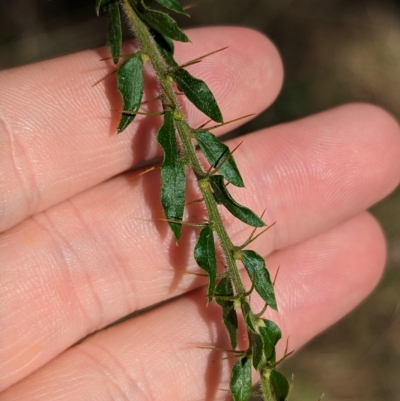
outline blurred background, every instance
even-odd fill
[[[281,53],[286,71],[285,83],[281,94],[273,106],[261,116],[237,130],[236,134],[242,134],[262,127],[296,119],[345,102],[364,101],[382,106],[400,119],[400,0],[198,0],[198,6],[191,11],[192,19],[179,19],[182,26],[217,24],[236,24],[250,26],[263,31],[275,42]],[[372,208],[385,230],[388,240],[389,257],[385,276],[376,290],[361,306],[333,327],[319,336],[284,364],[283,369],[288,375],[296,374],[291,401],[316,401],[325,392],[324,401],[400,401],[400,189],[388,198]],[[100,46],[105,42],[106,21],[104,17],[96,18],[94,11],[94,0],[15,0],[11,2],[2,0],[0,4],[0,70],[89,48]]]

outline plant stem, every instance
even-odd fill
[[[142,53],[148,56],[165,96],[172,104],[163,101],[163,107],[172,109],[174,113],[174,118],[175,124],[181,143],[184,157],[186,158],[188,164],[195,174],[198,180],[198,185],[203,197],[207,211],[210,225],[217,234],[223,252],[227,263],[227,268],[235,289],[237,295],[243,295],[245,291],[233,253],[235,248],[231,241],[223,223],[209,183],[207,178],[207,174],[202,167],[196,153],[195,147],[192,141],[192,130],[186,120],[182,112],[172,84],[169,78],[169,69],[166,65],[162,57],[157,50],[157,46],[150,32],[127,0],[122,0],[121,3],[132,27],[136,34],[140,47]]]
[[[264,401],[275,401],[275,398],[271,391],[270,380],[269,376],[270,376],[270,369],[266,369],[262,372],[261,377],[261,387],[263,395]]]

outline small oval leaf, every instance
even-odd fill
[[[255,333],[257,332],[256,326],[254,323],[253,316],[252,318],[251,310],[249,313],[245,314],[245,321],[248,331]]]
[[[259,331],[261,338],[263,346],[264,355],[267,361],[271,363],[275,363],[275,349],[276,345],[281,338],[281,332],[279,328],[275,323],[271,321],[266,319],[262,319],[263,325],[259,327]]]
[[[178,66],[174,59],[173,58],[174,48],[174,44],[172,40],[168,37],[150,28],[150,31],[160,51],[161,50],[167,52],[169,56],[173,61],[174,64],[170,66],[174,68]]]
[[[250,358],[244,357],[237,362],[232,369],[232,373],[230,383],[230,388],[232,396],[234,401],[248,401],[251,394],[252,384],[252,378],[251,374],[252,364]]]
[[[290,385],[288,381],[284,375],[277,371],[273,369],[270,372],[270,381],[272,389],[273,389],[276,401],[287,401],[288,399],[289,394],[290,390]]]
[[[214,293],[215,289],[216,280],[217,274],[217,266],[216,253],[213,232],[210,226],[206,225],[201,231],[197,242],[194,251],[194,256],[197,263],[200,267],[206,271],[209,277],[208,289],[209,301],[210,302]]]
[[[223,311],[223,321],[226,327],[229,334],[231,343],[232,349],[235,349],[237,345],[238,325],[238,321],[236,312],[234,308],[234,304],[233,300],[218,298],[218,296],[229,297],[233,297],[234,295],[232,286],[231,281],[228,277],[225,277],[220,280],[215,289],[214,294],[216,298],[216,302],[222,307]]]
[[[178,69],[170,73],[171,77],[176,83],[179,90],[184,93],[189,100],[191,102],[201,111],[210,118],[215,121],[221,123],[223,122],[223,117],[215,98],[211,91],[208,87],[205,82],[192,76],[189,72],[183,69]]]
[[[262,340],[260,335],[252,333],[252,355],[253,365],[256,370],[258,370],[260,366],[263,361],[263,345]]]
[[[158,3],[164,7],[179,14],[188,15],[182,7],[179,1],[180,0],[154,0]]]
[[[260,255],[255,252],[251,250],[243,250],[242,253],[242,262],[247,271],[249,276],[253,283],[255,289],[264,301],[273,309],[277,310],[277,305],[275,297],[274,290],[270,277],[268,270],[266,268],[264,259]]]
[[[186,182],[185,169],[179,159],[179,154],[175,131],[173,116],[173,112],[166,112],[164,116],[164,121],[157,134],[157,139],[164,152],[164,157],[161,169],[161,201],[166,219],[171,220],[169,224],[177,241],[180,237],[182,225],[179,221],[182,221],[184,211],[186,187]]]
[[[223,143],[213,134],[207,131],[197,131],[195,135],[200,148],[212,167],[218,168],[219,173],[228,181],[232,184],[239,187],[244,187],[243,180],[228,146]]]
[[[119,5],[117,1],[109,1],[107,9],[109,18],[109,22],[107,40],[107,45],[111,54],[113,58],[114,63],[117,64],[119,60],[121,54],[122,42],[122,28],[121,23],[120,10]]]
[[[225,206],[228,211],[240,220],[249,225],[255,227],[261,227],[265,225],[263,221],[251,210],[237,203],[232,197],[227,190],[224,181],[224,177],[220,175],[214,175],[209,177],[209,181],[213,190],[214,195],[217,202]]]
[[[140,57],[134,56],[125,61],[117,70],[117,86],[123,101],[123,110],[130,111],[137,111],[141,104],[143,93],[144,84],[143,71],[143,64]],[[121,117],[118,128],[118,133],[122,132],[134,119],[136,115],[129,115],[123,114]]]
[[[190,40],[186,35],[178,26],[174,19],[168,15],[162,12],[146,8],[144,12],[139,12],[141,19],[145,21],[150,27],[164,35],[174,40],[184,42],[189,42]]]

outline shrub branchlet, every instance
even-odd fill
[[[211,120],[217,123],[214,128],[225,124],[219,107],[211,91],[204,82],[192,76],[185,68],[222,49],[216,51],[180,65],[174,60],[174,41],[189,42],[188,38],[167,12],[186,14],[178,0],[156,0],[162,11],[149,7],[144,0],[96,0],[96,13],[102,9],[107,12],[109,18],[108,47],[116,67],[117,83],[123,102],[123,109],[118,127],[119,134],[140,114],[145,114],[141,109],[144,85],[143,64],[151,63],[161,91],[156,99],[160,104],[160,111],[153,114],[162,115],[163,121],[156,137],[164,153],[161,169],[161,201],[166,219],[177,242],[181,234],[185,204],[187,171],[193,171],[207,214],[206,223],[199,225],[200,231],[194,251],[194,257],[198,265],[208,274],[207,302],[214,301],[222,307],[223,321],[228,332],[235,362],[230,379],[230,390],[234,401],[247,401],[252,394],[252,368],[259,372],[261,380],[260,391],[265,401],[287,401],[290,388],[289,382],[276,368],[281,361],[276,359],[275,347],[281,336],[281,331],[275,323],[262,317],[267,307],[277,310],[274,287],[263,258],[248,247],[257,237],[256,230],[264,227],[264,231],[269,228],[257,214],[234,200],[229,191],[228,184],[244,188],[244,183],[231,150],[206,128],[195,128],[190,125],[181,109],[177,91],[182,94]],[[234,245],[221,218],[220,210],[223,206],[235,217],[254,229],[244,244]],[[121,55],[122,38],[121,13],[124,13],[137,41],[137,52],[127,55]],[[248,347],[244,350],[237,350],[238,328],[238,311],[244,320]],[[257,292],[266,304],[263,310],[256,313],[252,310],[249,299],[253,291]],[[252,283],[251,289],[246,291],[239,272],[241,265],[246,269]],[[223,274],[216,273],[222,268],[217,261],[216,242],[224,255]],[[200,162],[196,149],[203,153],[208,166]]]

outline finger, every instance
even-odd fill
[[[2,400],[12,401],[57,400],[101,400],[116,399],[155,400],[178,400],[227,399],[227,393],[219,390],[228,388],[228,381],[233,360],[218,361],[224,354],[197,348],[201,346],[229,347],[225,330],[222,326],[220,310],[213,303],[206,308],[204,291],[197,291],[191,295],[184,296],[152,311],[91,336],[3,394]],[[335,322],[358,304],[373,288],[381,275],[385,258],[385,243],[379,226],[368,214],[362,214],[319,236],[287,249],[275,253],[267,259],[268,265],[276,267],[279,263],[281,267],[276,288],[280,312],[266,315],[276,321],[282,330],[282,339],[278,345],[278,358],[282,356],[287,337],[290,336],[290,349],[297,349],[321,331]],[[244,335],[239,335],[242,340],[240,348],[245,350]]]
[[[161,120],[138,117],[129,129],[121,135],[116,136],[118,113],[110,110],[121,110],[121,101],[116,89],[115,76],[92,88],[93,84],[114,67],[98,60],[106,55],[106,50],[88,51],[0,73],[0,169],[2,173],[0,180],[0,231],[7,229],[30,215],[38,212],[125,170],[131,166],[159,155],[159,149],[155,139],[155,131]],[[282,68],[279,56],[271,42],[259,33],[247,28],[220,28],[194,29],[188,32],[194,45],[177,46],[177,60],[183,62],[224,46],[229,48],[215,56],[203,61],[200,66],[190,66],[190,71],[200,78],[205,79],[216,96],[226,120],[252,113],[258,113],[267,107],[277,95],[282,81]],[[206,118],[185,103],[191,121],[195,126],[204,122]],[[151,79],[145,92],[148,99],[157,96],[157,87]],[[157,108],[157,102],[148,107]]]
[[[8,344],[0,358],[6,372],[15,372],[6,379],[16,381],[44,363],[84,336],[130,313],[204,284],[204,280],[183,274],[184,270],[197,271],[191,251],[196,237],[191,229],[184,227],[184,234],[178,248],[171,238],[166,224],[156,220],[163,215],[159,205],[158,173],[154,172],[133,180],[134,172],[107,182],[16,227],[0,239],[0,265],[4,267],[0,303],[8,306],[1,331]],[[398,182],[399,137],[397,124],[385,113],[371,106],[350,105],[249,136],[240,152],[236,154],[238,165],[243,166],[247,190],[240,192],[241,202],[260,212],[267,204],[268,224],[278,218],[277,225],[252,245],[265,253],[290,245],[323,231],[363,210],[387,194]],[[230,231],[239,245],[250,229],[243,230],[243,225],[237,225],[225,214],[225,219],[231,224]],[[202,210],[192,209],[188,214],[201,220]],[[252,198],[243,199],[248,192]]]

